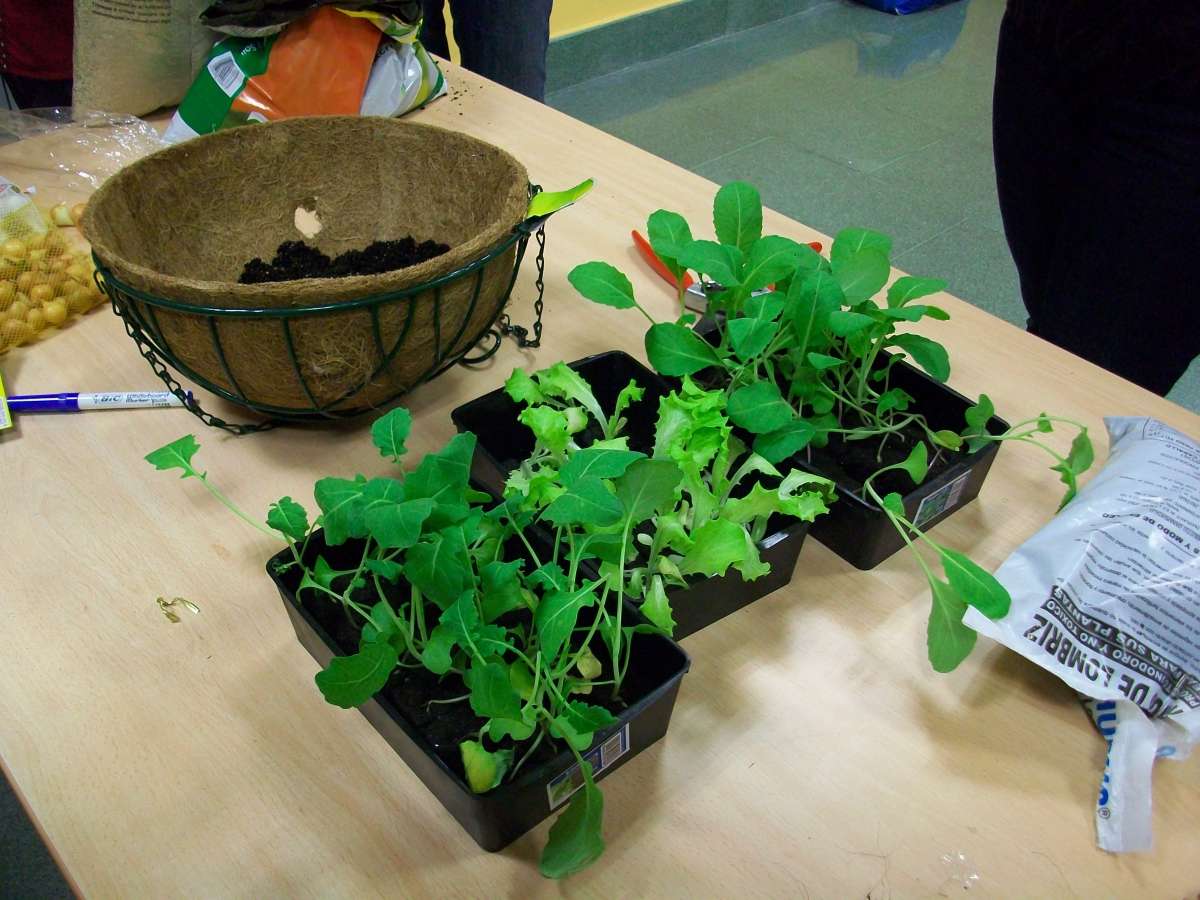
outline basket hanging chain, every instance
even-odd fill
[[[545,232],[545,225],[543,221],[534,233],[538,246],[538,250],[535,261],[536,271],[535,287],[537,292],[534,302],[535,319],[532,325],[533,337],[529,338],[529,330],[523,326],[512,324],[509,316],[506,312],[500,317],[499,326],[501,335],[512,335],[520,349],[540,347],[543,326],[542,319],[544,306]]]

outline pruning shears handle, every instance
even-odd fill
[[[675,289],[679,289],[680,285],[685,291],[692,285],[694,281],[689,273],[685,271],[682,278],[682,284],[657,255],[647,240],[635,228],[631,233],[635,246],[652,269],[657,274]]]

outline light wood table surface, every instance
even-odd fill
[[[549,825],[544,824],[500,854],[484,854],[357,712],[327,706],[312,683],[316,665],[297,641],[263,565],[276,546],[237,520],[194,483],[150,470],[142,455],[187,432],[199,433],[201,467],[247,509],[261,513],[282,494],[308,498],[317,476],[384,473],[365,426],[284,430],[238,439],[205,428],[181,410],[26,417],[0,439],[3,570],[0,606],[0,759],[74,887],[88,897],[564,896],[628,897],[1149,896],[1181,898],[1200,891],[1200,761],[1159,763],[1154,773],[1155,852],[1121,858],[1096,849],[1092,818],[1105,747],[1065,685],[1003,648],[985,644],[952,676],[934,675],[924,657],[925,587],[911,558],[900,553],[871,573],[855,571],[813,540],[805,545],[793,584],[686,641],[692,660],[667,737],[604,782],[607,853],[593,868],[561,885],[540,879],[535,865]],[[593,195],[554,219],[548,230],[545,344],[538,352],[519,352],[509,342],[484,371],[453,370],[407,397],[416,420],[411,459],[451,437],[450,409],[499,385],[513,366],[542,366],[616,347],[642,357],[642,317],[588,304],[570,290],[565,273],[578,262],[603,257],[628,271],[643,302],[663,318],[674,308],[670,292],[634,255],[628,235],[656,207],[676,209],[707,231],[713,184],[580,123],[451,67],[454,94],[412,118],[467,131],[511,150],[548,189],[596,177]],[[951,348],[953,386],[970,396],[986,390],[1010,421],[1048,409],[1091,425],[1105,459],[1104,414],[1151,414],[1198,438],[1200,418],[948,296],[937,299],[954,317],[929,329]],[[157,383],[115,316],[100,309],[46,342],[0,357],[9,391],[155,389]],[[1051,515],[1060,491],[1041,454],[1005,446],[978,500],[937,528],[936,537],[993,568]],[[171,625],[155,604],[158,595],[187,597],[202,609]],[[528,323],[532,294],[531,256],[515,294],[514,320]],[[770,212],[766,229],[801,240],[829,238]]]

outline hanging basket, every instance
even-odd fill
[[[539,227],[525,221],[531,190],[525,168],[507,152],[469,136],[439,128],[374,117],[300,118],[222,131],[171,147],[138,161],[108,180],[91,199],[80,228],[92,245],[99,283],[145,356],[173,390],[180,390],[170,368],[215,394],[279,421],[347,417],[378,408],[465,357],[501,317],[530,237]],[[329,255],[404,236],[450,244],[450,251],[416,266],[374,275],[240,285],[237,280],[250,257],[271,258],[281,241],[302,238],[295,225],[297,207],[314,210],[323,228],[307,242]],[[204,413],[209,424],[228,425]]]

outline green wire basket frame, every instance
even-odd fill
[[[361,391],[388,367],[405,342],[415,314],[415,297],[433,290],[433,324],[438,356],[428,372],[407,388],[372,408],[381,407],[456,364],[477,365],[495,355],[504,336],[512,336],[520,348],[540,347],[544,290],[545,216],[524,221],[484,255],[447,274],[413,287],[339,303],[297,308],[225,308],[194,305],[151,295],[123,283],[94,255],[95,279],[144,357],[169,391],[205,424],[239,435],[267,430],[285,422],[303,422],[349,418],[368,412],[370,408],[333,409]],[[292,321],[357,310],[369,310],[377,360],[376,368],[357,384],[326,404],[318,403],[307,384],[297,355],[291,331]],[[278,320],[294,372],[313,407],[304,410],[261,403],[246,398],[226,361],[217,324],[218,320]],[[214,349],[232,391],[215,384],[178,360],[158,325],[155,311],[160,309],[205,317]],[[500,299],[498,319],[478,333],[463,351],[442,357],[442,350],[458,345],[478,303],[486,266],[516,244],[512,275]],[[533,337],[525,327],[512,324],[505,309],[512,292],[531,235],[537,242]],[[259,423],[230,423],[206,411],[174,376],[171,368],[212,393],[269,417]],[[441,342],[441,288],[462,278],[473,276],[474,286],[468,307],[450,342]],[[378,312],[384,305],[408,300],[408,308],[403,327],[390,349],[384,345]],[[490,337],[488,344],[474,356],[467,355]],[[531,184],[530,197],[541,189]]]

